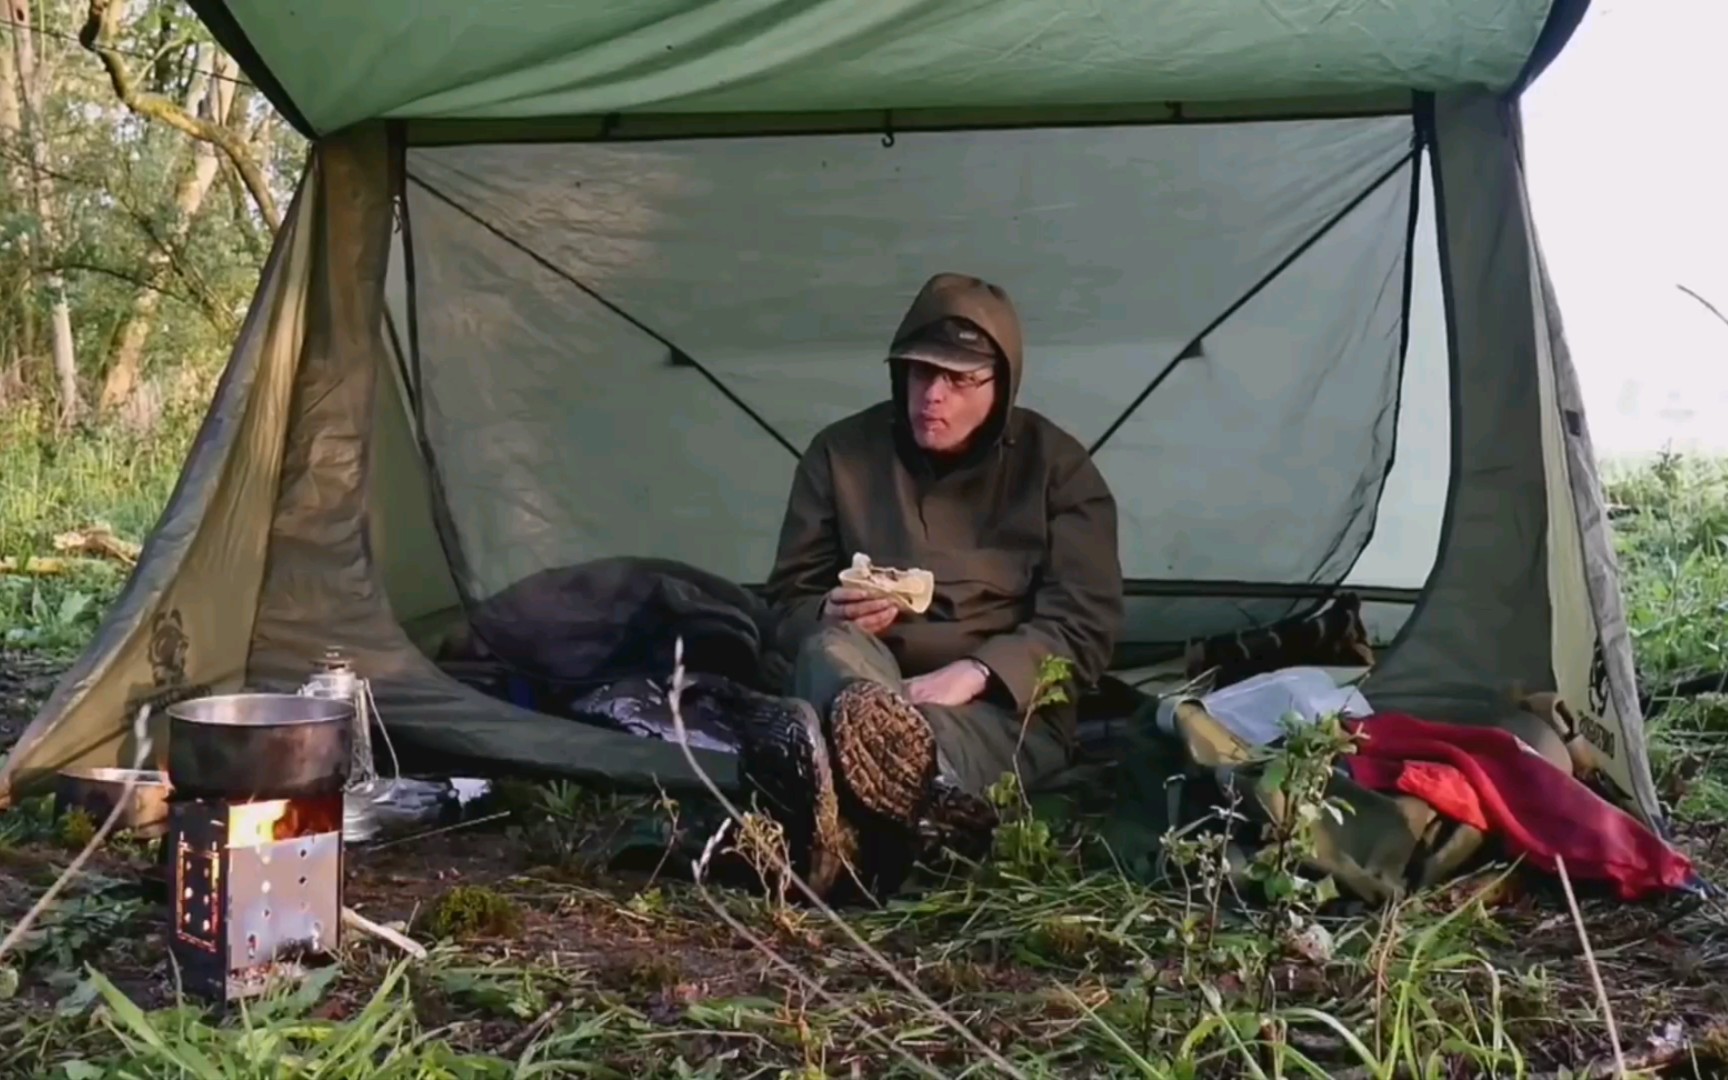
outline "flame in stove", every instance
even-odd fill
[[[257,847],[272,843],[275,839],[275,826],[288,812],[288,800],[282,799],[231,806],[229,814],[228,841],[229,847]]]

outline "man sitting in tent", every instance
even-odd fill
[[[1081,443],[1043,416],[1014,404],[1022,376],[1022,334],[1017,313],[1003,289],[969,276],[939,273],[922,287],[895,335],[888,359],[893,398],[832,424],[816,436],[796,470],[768,589],[777,611],[779,648],[796,657],[793,694],[821,712],[836,777],[817,767],[814,809],[810,878],[818,885],[858,851],[859,837],[905,846],[935,795],[977,799],[1006,773],[1030,784],[1067,764],[1073,724],[1072,708],[1030,710],[1045,657],[1067,658],[1078,685],[1091,684],[1106,670],[1123,617],[1116,506],[1111,491]],[[879,567],[930,570],[935,588],[927,609],[837,581],[858,553]],[[818,762],[826,747],[806,750]]]

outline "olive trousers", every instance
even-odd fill
[[[1070,757],[1061,740],[1042,718],[1033,718],[1022,737],[1020,716],[993,700],[982,699],[960,706],[916,705],[932,730],[938,750],[938,775],[967,793],[980,797],[1006,774],[1018,774],[1023,788],[1032,789],[1038,781],[1066,768]],[[906,686],[897,660],[881,639],[848,624],[822,627],[802,642],[793,670],[793,695],[811,703],[825,719],[834,696],[849,682],[861,679],[875,681],[903,694]]]

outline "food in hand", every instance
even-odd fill
[[[928,610],[934,597],[935,581],[933,573],[922,569],[899,569],[875,566],[867,555],[858,553],[853,556],[852,566],[839,572],[839,580],[844,585],[865,591],[873,595],[892,600],[904,610],[921,615]]]

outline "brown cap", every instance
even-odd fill
[[[921,362],[961,374],[992,368],[1000,356],[993,339],[966,318],[948,317],[929,323],[894,343],[887,359]]]

